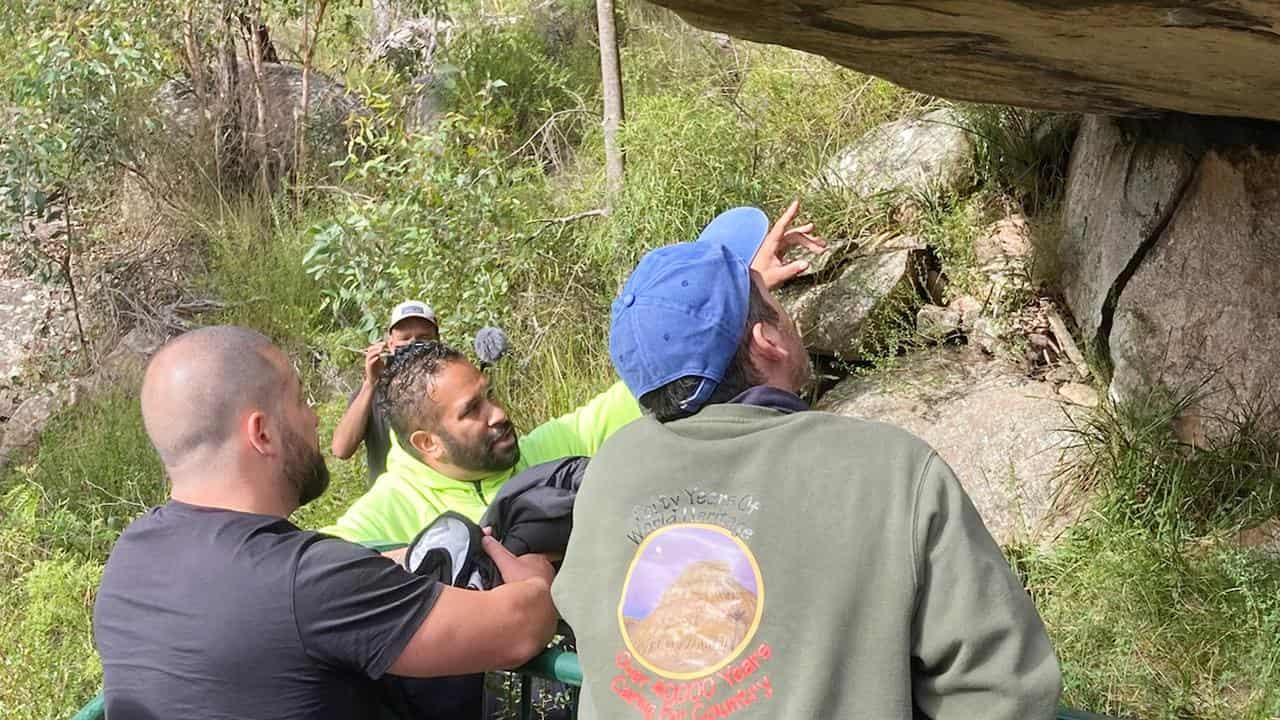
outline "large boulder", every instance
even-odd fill
[[[309,155],[319,167],[345,156],[349,134],[349,121],[353,116],[369,113],[364,103],[341,84],[312,69],[308,75],[308,115],[306,124]],[[263,66],[262,88],[265,101],[265,136],[266,160],[278,175],[286,172],[294,163],[297,145],[303,74],[301,66],[266,62]],[[210,108],[203,107],[190,81],[182,78],[165,83],[158,93],[157,101],[169,140],[176,144],[188,143],[212,130]],[[239,64],[238,99],[239,115],[234,120],[242,128],[257,129],[255,82],[250,64],[243,59]]]
[[[807,348],[821,354],[838,356],[849,361],[860,360],[875,349],[868,344],[877,338],[877,319],[891,321],[901,316],[909,318],[918,303],[918,274],[923,248],[906,238],[899,238],[882,246],[860,253],[853,257],[828,281],[785,288],[780,294],[780,301],[798,326]]]
[[[927,441],[952,468],[999,543],[1047,541],[1073,515],[1060,488],[1059,464],[1071,441],[1066,405],[1055,396],[1052,385],[1027,379],[1017,368],[998,360],[988,360],[971,349],[926,352],[902,359],[893,370],[846,379],[821,398],[815,409],[898,425]]]
[[[910,194],[927,192],[933,189],[960,190],[972,180],[974,146],[969,134],[956,114],[949,109],[937,109],[921,117],[890,122],[874,128],[832,159],[813,185],[847,189],[862,197],[894,193]]]
[[[1111,118],[1091,116],[1083,121],[1070,159],[1065,211],[1065,231],[1060,241],[1058,267],[1063,294],[1086,338],[1094,342],[1108,308],[1103,310],[1113,286],[1140,249],[1167,222],[1176,198],[1193,175],[1198,157],[1187,146],[1168,137],[1144,134],[1141,126],[1125,127]]]
[[[1206,383],[1189,418],[1192,440],[1217,434],[1212,427],[1198,422],[1249,416],[1280,428],[1280,272],[1280,154],[1253,149],[1211,151],[1200,161],[1195,178],[1175,208],[1167,228],[1146,254],[1119,298],[1108,343],[1114,368],[1111,392],[1118,400],[1136,396],[1157,383],[1183,393]]]
[[[1185,118],[1156,122],[1090,118],[1083,125],[1072,160],[1062,243],[1059,249],[1063,294],[1087,338],[1112,367],[1110,394],[1116,400],[1137,398],[1158,387],[1180,394],[1198,390],[1199,400],[1181,424],[1190,441],[1205,441],[1215,434],[1214,427],[1200,420],[1246,415],[1280,425],[1280,391],[1275,358],[1280,356],[1280,316],[1276,310],[1280,277],[1273,269],[1280,252],[1280,130],[1271,124]]]
[[[0,388],[8,387],[18,381],[28,360],[36,354],[73,342],[73,330],[64,293],[33,281],[20,278],[0,278],[0,326],[5,329],[0,335]]]
[[[407,77],[419,76],[423,70],[432,68],[436,54],[448,44],[453,28],[451,21],[427,17],[416,17],[405,20],[385,35],[372,49],[372,60],[383,63]]]
[[[1073,3],[1019,0],[921,0],[917,2],[859,2],[852,0],[800,3],[769,0],[747,3],[724,0],[657,0],[697,26],[760,42],[784,45],[827,57],[841,64],[929,94],[951,98],[1054,110],[1117,114],[1144,114],[1156,110],[1280,120],[1280,15],[1280,4],[1249,0],[1214,2],[1118,0]]]

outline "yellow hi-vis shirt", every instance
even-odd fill
[[[446,510],[453,510],[477,522],[501,488],[510,477],[530,466],[570,456],[593,456],[609,436],[640,416],[640,407],[623,384],[618,382],[577,410],[543,424],[519,439],[520,457],[514,467],[473,482],[447,477],[414,458],[393,438],[387,460],[387,471],[378,478],[372,488],[352,505],[335,523],[321,531],[354,542],[366,543],[374,541],[409,542],[428,524]]]

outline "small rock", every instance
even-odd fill
[[[797,324],[807,348],[814,352],[838,356],[846,360],[862,359],[865,349],[867,320],[881,312],[912,311],[916,301],[912,278],[919,261],[919,249],[891,249],[852,258],[835,279],[822,284],[785,288],[779,295],[780,302]]]
[[[983,309],[983,303],[975,297],[968,295],[960,295],[955,298],[949,303],[947,307],[959,313],[961,317],[961,327],[967,330],[972,330],[980,317]]]
[[[8,457],[34,448],[40,434],[50,418],[62,408],[66,400],[62,392],[50,392],[29,398],[17,409],[5,425],[3,438],[0,442],[0,454]]]
[[[1026,337],[1031,348],[1037,351],[1048,350],[1055,353],[1057,352],[1057,347],[1049,336],[1041,333],[1031,333]]]
[[[936,305],[924,305],[916,314],[916,330],[919,335],[930,342],[943,342],[960,334],[962,322],[962,314],[957,310]]]
[[[1021,215],[1012,215],[995,223],[987,235],[974,242],[975,256],[980,266],[1006,263],[1012,260],[1023,260],[1030,256],[1033,248],[1030,233],[1030,229],[1026,219]]]
[[[815,254],[806,247],[798,245],[788,252],[787,261],[804,260],[809,263],[808,267],[796,277],[801,278],[824,274],[828,269],[837,267],[846,261],[850,255],[859,248],[859,243],[851,238],[827,238],[827,251],[821,254]]]
[[[974,323],[969,336],[970,343],[975,344],[988,354],[994,354],[1003,346],[1008,330],[1003,324],[992,318],[979,317]]]
[[[1236,537],[1236,543],[1239,547],[1257,550],[1262,553],[1273,558],[1280,557],[1280,516],[1266,521],[1254,527],[1239,532]]]
[[[1089,408],[1093,408],[1097,407],[1099,403],[1099,399],[1097,391],[1092,387],[1085,384],[1073,382],[1068,382],[1058,388],[1058,394],[1067,400],[1074,404]]]
[[[1044,381],[1048,382],[1057,386],[1069,383],[1078,382],[1080,376],[1077,369],[1070,363],[1061,362],[1054,365],[1047,371],[1043,377]]]

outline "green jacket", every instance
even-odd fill
[[[892,426],[810,411],[789,414],[770,408],[727,403],[709,407],[690,418],[663,425],[646,417],[613,436],[593,459],[576,500],[573,535],[552,592],[558,609],[575,632],[584,676],[581,718],[862,718],[912,720],[917,709],[935,720],[1033,720],[1054,718],[1061,682],[1058,663],[1036,610],[949,467],[924,442]]]
[[[387,472],[331,526],[322,531],[355,542],[385,541],[409,542],[438,515],[447,510],[454,510],[478,522],[490,502],[511,476],[530,466],[564,457],[594,455],[606,438],[640,415],[639,405],[620,381],[577,410],[543,424],[519,439],[520,458],[514,467],[474,482],[456,480],[443,475],[409,455],[394,438],[387,459]]]

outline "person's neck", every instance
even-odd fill
[[[800,387],[798,387],[791,373],[784,370],[780,369],[764,373],[762,381],[756,384],[767,386],[794,394],[799,394]]]
[[[284,518],[288,517],[298,506],[297,499],[287,497],[277,489],[282,484],[268,482],[265,478],[257,479],[239,475],[208,477],[177,476],[171,473],[173,479],[171,494],[172,499],[191,505]]]

